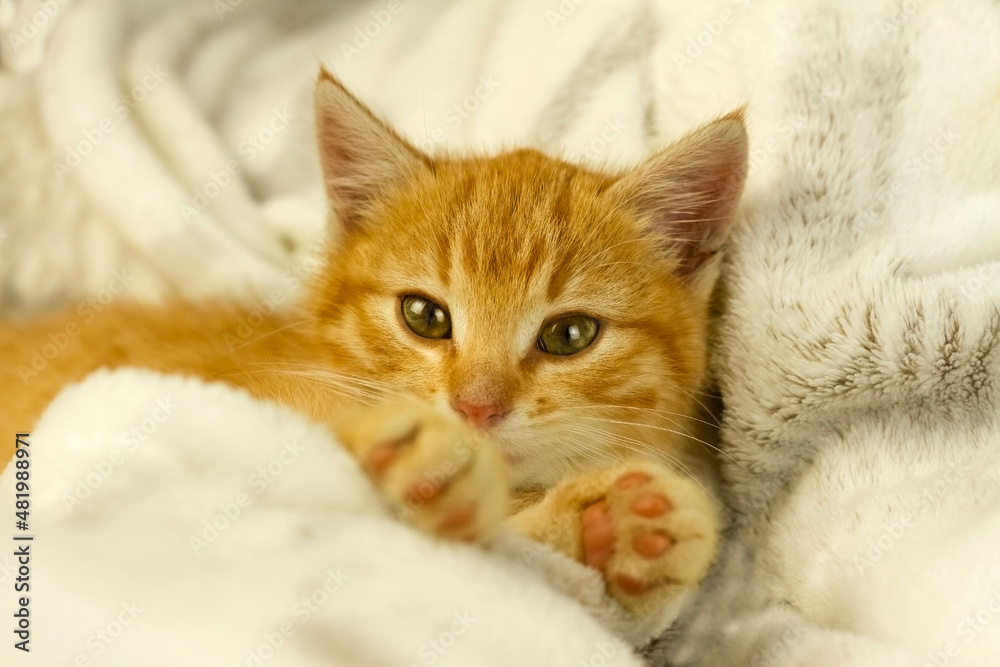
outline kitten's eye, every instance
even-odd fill
[[[451,321],[450,316],[446,310],[437,304],[420,296],[409,295],[402,298],[402,316],[407,325],[413,332],[422,337],[432,339],[443,339],[451,337]]]
[[[588,347],[594,341],[599,329],[599,322],[593,318],[583,315],[572,315],[555,320],[544,327],[539,335],[538,342],[539,349],[545,352],[558,355],[569,355],[574,354]]]

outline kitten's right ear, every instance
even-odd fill
[[[358,226],[371,202],[387,189],[402,182],[419,170],[430,168],[431,159],[409,144],[389,126],[378,118],[325,69],[321,69],[315,92],[315,109],[319,151],[326,190],[340,227],[348,231]]]
[[[658,153],[615,183],[609,191],[629,203],[676,263],[675,273],[706,298],[710,295],[719,267],[717,253],[726,239],[736,211],[748,169],[748,140],[741,108],[692,132]]]

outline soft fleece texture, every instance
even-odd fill
[[[627,615],[605,600],[600,575],[512,534],[503,534],[491,550],[431,540],[397,522],[348,454],[322,429],[281,406],[261,402],[229,386],[134,369],[96,373],[83,383],[67,388],[51,405],[30,437],[32,503],[30,523],[31,577],[32,642],[30,655],[4,646],[4,664],[70,664],[80,656],[102,665],[255,665],[361,665],[576,665],[598,657],[609,665],[642,665],[630,648],[577,603],[553,590],[553,583],[591,602],[606,625],[628,632]],[[12,499],[15,468],[9,467],[0,480],[0,497]],[[1,561],[9,585],[17,565],[9,553]],[[2,596],[0,615],[13,617],[13,599]]]
[[[356,2],[249,0],[59,0],[54,18],[39,13],[44,0],[21,0],[19,13],[0,14],[0,43],[11,56],[0,61],[0,216],[7,236],[0,244],[0,305],[8,311],[26,311],[87,297],[106,288],[116,270],[129,272],[131,297],[155,301],[175,292],[188,297],[266,295],[309,255],[323,234],[326,206],[315,149],[311,101],[320,63],[324,64],[416,144],[429,150],[493,150],[527,144],[593,164],[628,165],[703,121],[747,102],[743,83],[702,89],[683,102],[676,99],[691,70],[679,71],[670,56],[672,45],[700,28],[687,3],[605,2],[543,6],[531,0]],[[64,171],[72,152],[100,140],[80,165]],[[44,29],[24,44],[25,22],[37,15]],[[203,204],[198,197],[228,178],[231,183]],[[222,175],[231,159],[239,165],[238,174]]]
[[[768,101],[775,123],[755,126],[756,162],[724,270],[725,304],[714,365],[726,406],[722,457],[729,498],[738,516],[736,538],[678,648],[668,653],[676,664],[853,666],[1000,665],[1000,356],[1000,5],[994,2],[923,2],[875,8],[869,3],[841,3],[784,12],[785,57],[773,63],[774,88],[782,97]],[[781,36],[759,24],[751,34],[733,34],[734,50]]]
[[[1000,626],[990,608],[998,577],[996,341],[1000,244],[1000,7],[990,0],[905,2],[760,0],[575,2],[410,2],[350,60],[342,48],[386,4],[364,3],[302,15],[248,0],[221,18],[201,8],[196,31],[175,2],[161,21],[152,3],[82,0],[59,21],[38,71],[0,79],[0,123],[12,141],[0,143],[0,193],[9,236],[0,246],[4,305],[24,309],[100,289],[116,267],[134,268],[133,294],[155,300],[171,285],[191,295],[263,289],[321,234],[322,198],[310,138],[308,100],[318,61],[324,61],[419,145],[496,148],[526,142],[592,162],[629,163],[714,115],[747,103],[752,169],[724,275],[726,301],[715,368],[727,408],[723,435],[727,496],[737,515],[735,540],[695,610],[658,648],[656,662],[720,665],[993,665],[1000,652]],[[156,255],[175,246],[150,218],[118,203],[127,194],[176,215],[177,203],[164,183],[204,184],[222,152],[237,157],[241,140],[262,127],[278,105],[286,105],[302,122],[281,133],[242,173],[257,215],[227,228],[213,206],[200,235],[183,236],[183,253]],[[106,113],[121,71],[136,73],[158,62],[172,66],[174,88],[159,87],[126,123],[143,130],[115,135],[131,145],[90,159],[62,182],[52,176],[50,163]],[[207,130],[219,143],[193,142],[197,150],[181,156],[168,143]],[[445,114],[481,86],[484,98],[468,117]],[[294,240],[290,255],[279,242],[264,253],[245,238]],[[162,172],[129,171],[139,154],[162,165]],[[209,268],[216,256],[227,257],[226,273]],[[970,634],[966,616],[989,618]],[[154,101],[171,89],[171,104]],[[282,22],[259,20],[281,11]]]

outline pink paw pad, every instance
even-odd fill
[[[366,464],[369,470],[376,475],[380,475],[388,469],[396,457],[397,449],[393,444],[382,444],[372,449],[367,457]]]
[[[642,534],[634,538],[632,545],[634,550],[643,557],[649,559],[660,557],[673,545],[673,541],[667,536],[661,533],[652,532]]]
[[[606,501],[601,500],[585,508],[582,517],[582,533],[586,564],[603,572],[614,552],[615,533],[609,510]]]
[[[622,475],[615,483],[616,489],[625,490],[635,488],[651,481],[651,476],[643,472],[635,471]]]
[[[619,588],[627,594],[635,596],[643,594],[649,589],[649,585],[637,579],[624,575],[619,575],[616,579]]]
[[[420,428],[414,428],[397,439],[384,442],[373,447],[365,458],[365,463],[368,469],[376,475],[381,475],[393,464],[400,449],[414,441],[419,433]]]
[[[471,522],[475,515],[474,509],[470,506],[465,506],[454,509],[445,514],[438,525],[441,532],[451,532],[465,527]]]
[[[602,499],[584,508],[582,516],[582,538],[585,564],[605,573],[614,555],[618,534],[612,518],[607,499]],[[671,511],[673,506],[669,499],[661,493],[650,491],[643,492],[641,487],[652,481],[652,476],[643,471],[632,471],[622,475],[614,482],[612,492],[626,492],[639,493],[627,506],[638,522],[644,519],[656,519]],[[668,535],[656,530],[634,533],[630,545],[633,551],[643,559],[652,560],[662,557],[674,546],[674,540]],[[627,575],[616,575],[614,581],[618,588],[627,595],[638,596],[648,592],[651,584]]]
[[[661,516],[673,507],[668,499],[660,494],[651,492],[643,495],[636,499],[630,507],[631,511],[635,514],[647,518],[655,518]]]
[[[412,485],[407,489],[406,496],[407,503],[412,507],[416,507],[433,500],[438,497],[443,489],[442,485],[437,484],[429,479],[425,479]]]

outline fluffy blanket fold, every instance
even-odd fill
[[[605,598],[600,575],[509,533],[490,549],[431,541],[396,521],[352,460],[322,428],[281,407],[260,402],[228,386],[134,369],[98,373],[62,392],[30,436],[32,505],[30,515],[31,653],[4,649],[12,664],[178,665],[567,665],[591,664],[641,665],[630,648],[609,627],[643,643],[659,628],[628,625],[628,616]],[[552,582],[593,603],[592,613],[553,589]],[[0,479],[1,497],[13,497],[14,467]],[[9,554],[0,560],[10,581],[18,565]],[[10,619],[14,601],[4,595],[0,612]]]

